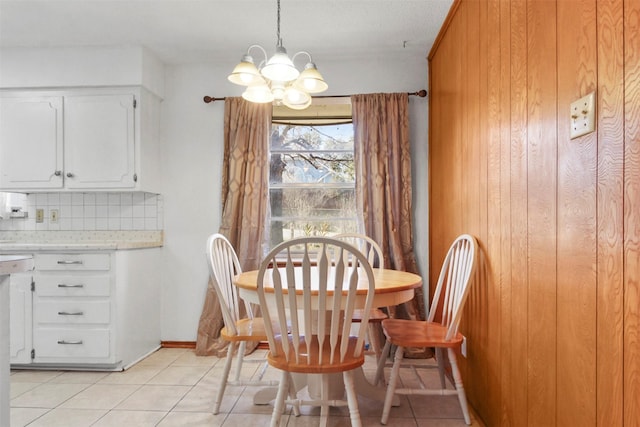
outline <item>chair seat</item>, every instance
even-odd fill
[[[389,317],[385,312],[377,308],[370,310],[369,321],[371,323],[378,323],[385,319]],[[361,322],[363,317],[363,310],[359,309],[355,309],[352,318],[354,322]]]
[[[463,339],[462,334],[458,332],[452,340],[445,340],[448,328],[438,323],[431,322],[400,319],[387,319],[382,321],[382,325],[383,331],[387,339],[391,344],[402,347],[434,347],[455,348],[460,346]]]
[[[305,337],[301,337],[299,345],[303,348],[298,363],[295,360],[292,337],[287,335],[290,346],[290,351],[289,361],[285,356],[282,347],[282,335],[275,336],[275,344],[278,349],[279,356],[273,356],[274,352],[270,351],[267,358],[270,365],[274,367],[288,372],[321,374],[324,373],[338,373],[354,369],[364,364],[364,352],[362,351],[359,356],[353,356],[357,342],[357,337],[349,337],[348,348],[344,360],[340,362],[338,350],[340,347],[340,341],[336,347],[335,358],[333,362],[329,364],[326,362],[331,359],[329,339],[328,336],[323,344],[322,352],[319,349],[319,343],[315,334],[311,339],[311,349],[309,354],[306,350],[306,342]],[[320,364],[320,356],[324,362]]]
[[[256,318],[250,319],[242,319],[236,322],[236,327],[238,331],[238,335],[230,335],[228,331],[227,327],[223,327],[220,334],[223,339],[227,341],[266,341],[267,339],[263,318]]]

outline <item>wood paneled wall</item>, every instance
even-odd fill
[[[487,426],[640,426],[640,0],[456,0],[429,58],[430,86],[429,149],[430,187],[430,284],[434,284],[447,248],[457,235],[466,232],[476,235],[482,249],[482,261],[463,320],[462,331],[468,338],[468,357],[461,360],[466,389],[471,404]],[[570,140],[570,103],[595,90],[597,103],[597,132]]]

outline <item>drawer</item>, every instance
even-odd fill
[[[34,258],[35,266],[35,270],[65,270],[69,271],[82,270],[93,270],[106,271],[110,269],[110,254],[104,253],[99,254],[95,253],[90,254],[84,253],[68,253],[66,254],[36,254]]]
[[[34,338],[33,343],[35,351],[35,357],[34,362],[52,362],[46,358],[59,358],[65,360],[57,360],[64,362],[70,362],[75,361],[69,359],[104,358],[110,357],[110,346],[111,333],[109,329],[84,329],[62,328],[36,328],[34,331]]]
[[[62,301],[58,300],[54,301],[47,301],[37,300],[34,304],[33,312],[35,324],[53,323],[68,324],[108,324],[110,321],[110,301]]]
[[[36,272],[34,276],[36,294],[39,296],[52,297],[60,296],[65,297],[109,296],[111,292],[111,277],[108,273],[102,274],[84,274],[80,273],[70,274],[44,274]]]

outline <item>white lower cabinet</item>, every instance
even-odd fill
[[[15,289],[12,282],[12,297],[11,334],[11,361],[14,366],[27,367],[60,367],[90,369],[124,369],[158,348],[160,344],[159,294],[158,281],[156,276],[159,248],[120,251],[52,253],[34,253],[35,268],[31,275],[24,274],[12,276],[17,281]]]
[[[31,287],[33,274],[29,273],[18,273],[10,276],[10,363],[31,363],[32,338],[32,292]]]

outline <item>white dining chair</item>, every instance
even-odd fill
[[[335,239],[323,237],[290,239],[271,250],[262,263],[258,272],[257,291],[263,314],[270,350],[267,358],[270,365],[283,371],[272,415],[271,426],[277,427],[286,404],[294,405],[294,410],[301,405],[321,406],[320,425],[327,426],[329,406],[348,406],[352,426],[361,426],[354,381],[354,371],[364,364],[364,342],[369,313],[372,307],[375,290],[375,280],[372,269],[365,255],[348,243]],[[311,396],[308,400],[298,398],[293,388],[292,373],[321,376],[320,397]],[[347,400],[329,396],[329,374],[342,373]],[[355,308],[363,308],[362,328],[358,328],[357,336],[350,336]],[[284,335],[271,328],[271,322],[279,326],[280,330],[290,327],[290,334]],[[361,287],[357,295],[359,282]]]
[[[461,375],[457,364],[456,351],[459,351],[464,337],[458,331],[463,309],[476,266],[477,244],[475,237],[463,233],[452,243],[443,263],[427,320],[423,321],[396,319],[388,319],[381,322],[387,341],[384,347],[387,351],[392,344],[396,346],[393,364],[387,389],[381,420],[382,425],[387,423],[394,394],[415,395],[457,395],[466,424],[471,425],[470,417]],[[439,371],[441,388],[426,388],[421,380],[416,382],[422,387],[411,388],[409,387],[397,388],[400,368],[403,362],[403,353],[405,348],[435,348],[436,352],[437,367]],[[446,354],[450,365],[453,389],[446,389],[444,358]],[[385,365],[385,360],[379,360],[376,375],[376,384],[380,378]],[[436,319],[436,312],[440,315],[441,319]]]
[[[268,365],[265,360],[251,359],[245,359],[246,346],[248,342],[267,341],[263,318],[254,317],[252,306],[239,298],[237,288],[233,283],[234,276],[242,272],[238,258],[233,247],[226,237],[221,234],[213,234],[208,238],[206,249],[211,280],[212,284],[217,295],[224,322],[224,326],[220,332],[220,336],[228,343],[228,348],[217,397],[212,414],[218,414],[225,390],[227,385],[238,386],[274,386],[279,383],[275,381],[262,380],[264,374]],[[263,365],[256,380],[241,379],[242,368],[244,363],[259,363]],[[229,375],[236,350],[237,356],[235,375],[234,380],[229,380]],[[242,318],[241,306],[244,310],[246,317]]]
[[[352,244],[362,252],[367,258],[372,267],[381,269],[385,267],[383,252],[381,248],[375,240],[365,234],[357,233],[342,233],[332,236],[332,237]],[[374,306],[369,315],[369,326],[367,329],[367,340],[370,346],[370,353],[374,353],[377,361],[381,356],[384,343],[384,337],[381,332],[381,321],[388,318],[389,308],[385,308],[386,312],[379,308]],[[356,310],[354,316],[354,322],[360,322],[362,315],[362,310]]]

